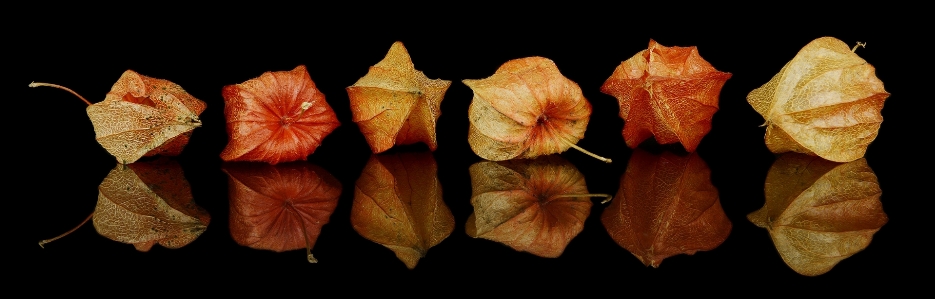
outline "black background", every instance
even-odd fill
[[[115,14],[75,15],[72,8],[46,9],[10,32],[20,53],[8,62],[23,67],[14,77],[18,123],[26,128],[12,133],[17,177],[10,188],[30,190],[10,198],[14,202],[16,247],[29,252],[23,278],[44,284],[92,287],[98,283],[147,289],[220,283],[232,290],[273,287],[315,290],[338,280],[372,283],[402,282],[393,292],[427,292],[407,287],[431,282],[481,290],[505,283],[515,291],[583,288],[626,295],[627,289],[711,293],[755,286],[765,293],[802,288],[851,292],[909,282],[907,270],[921,259],[918,219],[913,212],[925,198],[911,190],[916,187],[900,167],[925,165],[921,145],[904,135],[920,129],[909,111],[917,108],[905,62],[918,54],[894,33],[918,30],[906,24],[877,22],[878,8],[854,11],[809,11],[778,16],[762,15],[759,9],[742,15],[703,14],[694,8],[660,7],[472,7],[466,6],[425,10],[418,7],[351,7],[343,9],[270,7],[195,12],[185,6],[120,9]],[[585,138],[577,144],[616,161],[608,165],[572,150],[561,155],[583,171],[591,192],[615,193],[632,151],[623,142],[616,100],[598,90],[619,63],[647,47],[650,37],[665,46],[697,46],[702,57],[719,70],[734,74],[723,88],[712,129],[696,150],[710,167],[724,209],[734,226],[729,238],[716,250],[667,258],[658,269],[646,267],[610,239],[599,220],[605,206],[595,204],[581,234],[555,259],[540,258],[490,241],[470,238],[464,232],[464,223],[472,211],[469,165],[482,160],[469,149],[467,111],[473,92],[459,80],[487,78],[506,60],[531,56],[550,57],[566,77],[578,83],[594,108]],[[746,101],[746,93],[770,80],[809,40],[830,35],[847,43],[868,42],[856,53],[873,65],[890,95],[882,112],[885,122],[865,155],[883,190],[881,201],[889,219],[868,247],[819,277],[802,277],[783,263],[766,231],[751,224],[745,216],[763,205],[765,176],[776,157],[763,144],[763,120]],[[308,159],[336,176],[344,188],[337,208],[313,249],[321,263],[308,265],[301,250],[277,254],[238,246],[229,235],[227,181],[219,155],[227,141],[220,88],[259,76],[262,72],[290,70],[304,64],[342,123]],[[93,102],[102,100],[121,73],[128,69],[176,83],[209,105],[180,160],[196,201],[212,215],[208,231],[186,247],[172,251],[158,246],[146,254],[98,235],[90,224],[41,250],[34,242],[59,234],[78,223],[94,210],[100,181],[117,164],[97,143],[83,103],[65,92],[49,88],[27,89],[30,80],[68,86]],[[445,200],[456,218],[456,230],[409,271],[388,249],[358,236],[349,223],[354,184],[371,152],[351,117],[345,89],[385,56],[393,41],[403,41],[416,67],[429,77],[454,81],[445,96],[438,126],[439,149],[434,152]],[[425,145],[396,148],[394,151],[424,151]]]

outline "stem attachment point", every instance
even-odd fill
[[[866,46],[866,42],[861,42],[857,41],[855,46],[850,50],[855,53],[858,47],[865,48]]]

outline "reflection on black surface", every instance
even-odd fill
[[[454,217],[442,199],[442,191],[437,176],[436,163],[430,152],[384,155],[372,155],[355,186],[354,200],[351,212],[351,223],[356,231],[365,238],[391,249],[411,270],[430,248],[440,243],[450,235],[454,228]]]
[[[778,251],[787,265],[800,274],[810,276],[823,274],[831,270],[837,263],[866,248],[874,235],[888,220],[879,199],[881,191],[876,177],[864,158],[844,164],[829,161],[813,156],[791,153],[780,156],[768,173],[765,188],[766,203],[763,208],[748,215],[748,219],[755,224],[768,230]]]
[[[900,261],[925,233],[924,186],[916,183],[924,178],[905,170],[905,164],[924,166],[927,152],[922,143],[906,143],[902,137],[921,128],[912,97],[922,98],[906,69],[905,48],[894,22],[875,22],[850,14],[816,12],[807,28],[782,35],[774,17],[733,16],[727,9],[705,17],[688,8],[677,11],[688,18],[665,18],[685,30],[664,30],[653,26],[659,13],[628,13],[626,22],[636,24],[634,36],[622,33],[620,13],[636,1],[614,6],[554,6],[553,13],[537,13],[524,6],[510,10],[476,8],[498,19],[486,33],[467,24],[484,16],[443,14],[406,21],[381,9],[344,21],[387,29],[359,31],[357,27],[280,14],[250,14],[201,30],[172,30],[161,26],[186,27],[185,22],[136,22],[128,27],[85,22],[87,15],[63,14],[46,9],[22,11],[37,14],[33,24],[64,24],[53,38],[32,37],[15,45],[44,58],[16,60],[30,66],[15,74],[23,88],[31,79],[63,83],[81,93],[103,95],[122,71],[131,68],[172,80],[208,104],[200,127],[178,159],[191,186],[195,202],[211,214],[211,228],[181,250],[154,249],[142,255],[130,246],[101,237],[89,225],[41,250],[34,242],[27,262],[34,281],[63,292],[101,285],[101,278],[86,274],[89,269],[125,269],[137,266],[140,271],[110,272],[134,282],[123,287],[108,281],[108,289],[153,289],[152,281],[165,280],[165,272],[147,269],[190,269],[204,275],[201,289],[224,293],[253,289],[316,289],[355,277],[370,281],[411,283],[426,278],[456,290],[476,289],[501,282],[535,279],[541,287],[514,289],[535,292],[607,289],[612,285],[688,293],[700,290],[730,293],[750,285],[769,285],[788,290],[839,291],[842,284],[882,288],[871,281],[910,280],[923,257]],[[650,36],[667,45],[699,45],[705,60],[736,75],[724,87],[712,130],[697,149],[710,168],[722,207],[734,224],[728,239],[715,250],[668,258],[658,270],[645,267],[610,238],[598,217],[608,205],[593,207],[583,229],[557,259],[540,258],[488,240],[473,239],[462,231],[472,212],[469,167],[480,160],[467,143],[471,89],[458,82],[453,83],[442,105],[437,129],[440,148],[434,152],[445,200],[457,223],[455,230],[410,272],[389,250],[361,237],[350,224],[354,185],[372,152],[353,119],[344,88],[359,79],[373,63],[382,58],[389,44],[402,38],[416,61],[431,78],[483,78],[508,59],[542,54],[555,61],[564,75],[578,83],[594,108],[581,146],[615,160],[609,165],[574,152],[562,153],[585,177],[589,192],[615,193],[632,152],[619,135],[623,124],[616,101],[598,90],[618,63],[644,47]],[[763,206],[765,176],[776,158],[764,145],[762,120],[744,99],[750,91],[764,84],[807,42],[831,31],[846,42],[869,41],[868,47],[856,51],[876,68],[883,82],[894,82],[890,93],[907,101],[895,101],[882,112],[887,120],[866,155],[880,182],[889,222],[874,236],[873,245],[816,279],[799,275],[784,264],[767,233],[743,218]],[[263,72],[294,67],[304,63],[342,123],[308,159],[332,173],[344,187],[338,206],[315,244],[315,256],[327,264],[306,267],[302,250],[277,253],[237,245],[228,231],[230,211],[228,175],[221,171],[220,152],[228,142],[220,87],[252,78]],[[74,226],[94,210],[99,184],[116,163],[97,143],[81,103],[55,97],[62,91],[31,89],[29,98],[14,101],[55,128],[47,131],[38,126],[9,141],[12,151],[29,153],[11,156],[17,192],[43,192],[23,199],[32,209],[14,209],[28,214],[9,221],[27,220],[29,241],[52,237]],[[166,32],[180,47],[134,46],[117,51],[105,50],[116,35],[143,32]],[[85,51],[69,51],[62,42],[86,45],[108,54],[107,59],[88,59]],[[270,28],[261,42],[231,42]],[[580,15],[594,22],[560,22],[562,13]],[[314,41],[315,47],[288,46],[295,36]],[[500,275],[457,279],[479,271]],[[407,151],[427,147],[420,144],[390,150]],[[182,20],[198,20],[200,15],[188,13]],[[212,280],[235,288],[214,288]],[[36,119],[27,112],[13,119]],[[578,32],[587,34],[560,35],[555,32]],[[361,285],[350,289],[377,289]],[[698,22],[710,16],[713,22]]]
[[[192,242],[205,231],[210,220],[208,213],[194,203],[189,185],[179,164],[167,158],[163,158],[152,162],[143,162],[126,165],[119,165],[107,175],[99,187],[100,193],[93,217],[93,224],[99,234],[115,241],[132,244],[140,251],[147,251],[156,243],[168,248],[180,248]]]
[[[526,251],[542,257],[559,257],[569,242],[582,231],[585,220],[589,214],[592,204],[589,197],[606,197],[607,195],[589,194],[582,174],[570,163],[555,155],[551,155],[531,160],[516,160],[500,162],[479,162],[469,168],[473,190],[471,203],[474,207],[474,213],[470,216],[466,225],[467,232],[471,237],[493,240],[507,245],[519,251]]]
[[[698,251],[712,250],[720,245],[730,233],[732,226],[721,206],[717,189],[711,184],[709,166],[696,154],[680,156],[667,152],[657,156],[637,148],[633,153],[612,203],[603,213],[602,222],[610,235],[618,244],[629,251],[647,266],[658,267],[664,258],[679,254],[693,254]]]
[[[140,251],[149,251],[156,243],[168,248],[180,248],[192,242],[205,231],[210,220],[209,214],[193,202],[190,186],[184,177],[182,169],[177,162],[164,158],[151,162],[140,162],[127,165],[118,164],[107,176],[100,185],[98,201],[92,216],[94,226],[99,234],[112,240],[133,245]]]
[[[341,191],[341,184],[330,174],[320,167],[304,162],[294,162],[272,166],[264,163],[235,163],[225,164],[223,170],[229,175],[230,219],[230,229],[232,237],[238,244],[252,248],[270,250],[278,252],[306,248],[308,262],[313,263],[318,262],[311,253],[323,225],[327,224],[336,207]]]

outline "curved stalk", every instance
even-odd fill
[[[75,227],[58,236],[48,239],[42,240],[38,243],[41,248],[44,248],[44,245],[64,237],[70,234],[75,231],[81,227],[93,217],[94,213],[93,212],[89,215],[79,224]]]
[[[866,46],[866,42],[860,42],[858,41],[855,46],[850,50],[853,52],[857,52],[855,51],[859,48],[857,47],[865,48]]]
[[[559,198],[580,197],[601,197],[606,198],[600,202],[602,203],[600,204],[605,204],[613,199],[613,196],[609,194],[564,194],[560,195],[557,195],[553,197]]]
[[[563,143],[564,142],[571,147],[583,153],[602,161],[606,163],[612,163],[612,160],[595,154],[580,147],[571,142],[566,139],[562,139]]]
[[[318,261],[311,252],[311,248],[306,229],[304,221],[298,211],[290,201],[289,204],[292,209],[296,214],[296,216],[299,220],[301,227],[306,246],[307,255],[307,259],[309,263],[317,263]]]
[[[64,90],[69,92],[76,96],[90,106],[93,104],[80,95],[72,90],[66,87],[54,84],[48,83],[33,82],[29,84],[29,87],[36,87],[43,86],[52,87]]]

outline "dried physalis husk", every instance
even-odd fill
[[[628,146],[634,148],[647,139],[654,136],[659,144],[681,143],[688,152],[693,152],[704,137],[711,129],[713,115],[718,109],[720,91],[732,74],[717,70],[700,56],[696,47],[665,47],[650,39],[649,47],[620,64],[602,86],[601,91],[617,98],[620,106],[620,117],[625,120],[623,136]]]
[[[465,227],[468,234],[475,238],[482,238],[499,242],[519,251],[525,251],[541,257],[559,257],[571,240],[581,232],[592,205],[590,197],[610,197],[605,194],[589,194],[583,175],[570,163],[553,154],[531,160],[516,160],[497,162],[485,161],[474,164],[469,168],[473,190],[471,200],[474,210]]]
[[[370,68],[368,73],[347,89],[351,107],[353,121],[357,123],[374,154],[383,152],[397,144],[402,145],[423,142],[433,151],[437,148],[436,125],[441,113],[440,104],[451,81],[436,79],[430,79],[420,71],[416,70],[406,49],[401,42],[395,42],[384,59]]]
[[[358,233],[365,238],[389,248],[408,268],[413,269],[421,258],[425,256],[429,249],[440,243],[450,235],[454,228],[454,217],[442,199],[441,185],[437,177],[436,163],[430,152],[422,153],[405,153],[389,155],[372,155],[355,185],[355,191],[351,214],[351,224]]]
[[[59,85],[44,83],[31,83],[29,87],[46,86],[59,88],[70,92],[88,104],[87,113],[93,125],[98,143],[122,164],[130,164],[145,156],[163,155],[168,156],[179,155],[189,140],[193,130],[202,125],[199,116],[206,108],[205,102],[196,99],[178,85],[169,81],[141,75],[131,70],[126,70],[106,95],[103,101],[92,104],[72,90]]]
[[[610,164],[611,160],[593,154],[575,145],[584,135],[591,112],[591,106],[576,83],[563,76],[551,60],[541,57],[530,57],[507,61],[490,78],[462,81],[474,91],[474,97],[469,109],[470,126],[468,140],[473,151],[479,156],[487,160],[500,161],[518,158],[532,158],[544,155],[564,152],[572,147]]]
[[[823,37],[810,42],[767,83],[751,92],[747,97],[748,102],[764,117],[766,129],[765,143],[773,153],[796,152],[817,155],[825,159],[838,162],[849,162],[863,157],[869,144],[876,138],[882,119],[881,111],[884,101],[889,95],[884,89],[881,81],[876,77],[874,68],[854,52],[857,47],[849,48],[843,41],[830,37]]]
[[[667,152],[657,156],[638,149],[631,156],[625,173],[621,178],[620,187],[611,204],[602,214],[601,220],[613,240],[629,251],[647,266],[658,267],[665,258],[679,254],[692,255],[698,251],[712,250],[724,242],[730,233],[732,225],[720,204],[718,191],[712,183],[710,177],[710,170],[703,160],[696,154],[681,157]]]
[[[881,191],[877,178],[864,159],[843,164],[829,161],[813,156],[789,153],[781,156],[773,165],[767,175],[765,189],[766,202],[763,208],[748,215],[748,219],[756,225],[767,229],[783,260],[794,270],[802,275],[813,276],[827,273],[839,262],[861,251],[869,245],[873,236],[888,220],[880,202]]]

